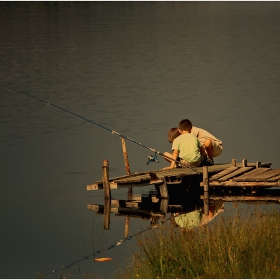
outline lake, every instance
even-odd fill
[[[130,219],[129,238],[124,240],[125,218],[111,214],[110,230],[103,230],[103,217],[88,209],[87,204],[103,204],[103,191],[86,191],[86,185],[101,179],[102,160],[108,159],[110,166],[110,177],[125,175],[125,171],[120,138],[105,129],[26,95],[27,94],[56,105],[162,152],[170,151],[171,147],[167,140],[167,131],[185,118],[191,119],[194,126],[204,128],[223,141],[223,154],[215,159],[215,163],[229,163],[234,158],[240,163],[244,157],[250,162],[271,162],[273,168],[280,168],[279,146],[280,126],[280,78],[280,2],[15,2],[0,2],[0,145],[0,216],[1,230],[0,251],[0,278],[57,278],[68,273],[77,277],[114,278],[115,270],[125,267],[126,261],[136,249],[137,237],[151,226],[149,220]],[[168,164],[160,157],[160,163],[151,163],[147,168],[147,158],[152,152],[130,141],[126,141],[131,172],[164,168]],[[125,199],[128,193],[126,189],[112,191],[113,199]],[[94,262],[94,257],[111,257],[113,261],[101,263]],[[223,215],[232,213],[234,208],[231,203],[226,203]],[[150,187],[134,189],[134,193],[147,193]]]

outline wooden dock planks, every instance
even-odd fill
[[[277,181],[277,177],[278,179],[280,175],[280,169],[259,168],[258,168],[251,172],[250,172],[247,174],[236,179],[236,181],[265,181],[269,179],[274,178],[272,181]],[[260,172],[257,172],[258,171]]]
[[[218,164],[208,167],[209,179],[209,186],[238,186],[242,187],[246,186],[250,186],[251,182],[255,182],[254,186],[267,187],[276,186],[280,185],[279,181],[280,177],[280,169],[271,169],[270,167],[271,163],[263,163],[259,162],[255,163],[249,163],[244,159],[241,163],[237,163],[233,160],[234,164]],[[169,170],[156,170],[134,173],[109,179],[110,187],[112,189],[128,187],[136,187],[147,186],[153,184],[159,184],[161,179],[165,179],[167,184],[180,183],[185,176],[197,176],[202,182],[203,171],[203,167],[198,167],[195,172],[188,168],[177,168]],[[87,190],[98,190],[103,188],[102,179],[92,184],[87,185]],[[155,177],[159,178],[160,180],[154,180]]]
[[[260,176],[260,175],[269,170],[271,170],[271,168],[257,168],[253,170],[242,175],[235,179],[237,181],[247,181],[254,180]]]
[[[258,164],[255,166],[231,167],[220,172],[210,177],[210,186],[221,187],[275,187],[280,186],[280,169],[271,169],[268,165]]]
[[[218,179],[218,181],[223,182],[224,182],[235,177],[240,175],[253,169],[253,167],[241,167],[234,171]]]
[[[230,174],[238,169],[238,167],[232,166],[222,171],[217,174],[213,175],[210,179],[210,181],[215,181],[229,174]]]

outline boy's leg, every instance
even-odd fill
[[[172,154],[168,153],[169,152],[164,152],[164,154],[163,158],[169,162],[173,161],[169,158],[172,158]]]
[[[222,145],[219,144],[215,141],[213,141],[213,150],[212,154],[213,158],[218,156],[221,155],[221,154],[223,150]]]
[[[213,158],[213,151],[214,147],[213,143],[211,139],[206,139],[203,144],[207,152],[209,158]]]

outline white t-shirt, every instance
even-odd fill
[[[203,129],[193,126],[191,132],[193,134],[197,137],[202,145],[206,139],[211,139],[213,141],[217,142],[218,145],[222,145],[222,141],[218,139],[207,131]]]

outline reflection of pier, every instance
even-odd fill
[[[150,190],[148,194],[136,195],[132,195],[131,199],[125,200],[117,200],[113,199],[109,200],[105,200],[105,205],[95,204],[88,204],[87,209],[95,212],[100,215],[104,215],[104,228],[109,229],[110,214],[106,213],[106,203],[110,203],[110,213],[119,216],[126,217],[125,228],[125,233],[124,235],[125,239],[128,235],[129,227],[129,218],[140,218],[146,220],[150,220],[152,227],[156,225],[160,222],[165,222],[167,219],[167,214],[172,215],[169,217],[177,217],[183,214],[186,215],[194,211],[198,211],[203,213],[203,200],[199,199],[194,201],[190,200],[185,201],[182,205],[182,200],[176,198],[171,200],[173,204],[170,204],[168,199],[161,199],[159,198],[156,190]],[[220,202],[211,203],[210,210],[214,207],[212,206],[219,204]]]
[[[189,211],[198,206],[189,200],[187,204],[179,204],[183,201],[172,201],[178,204],[170,204],[167,199],[158,199],[156,190],[150,190],[148,194],[136,195],[132,195],[132,198],[128,200],[120,200],[110,199],[110,213],[114,213],[119,216],[127,216],[140,218],[145,219],[150,219],[154,216],[163,217],[168,213],[178,212]],[[95,204],[88,204],[88,209],[97,212],[97,214],[103,214],[104,212],[105,205]]]

